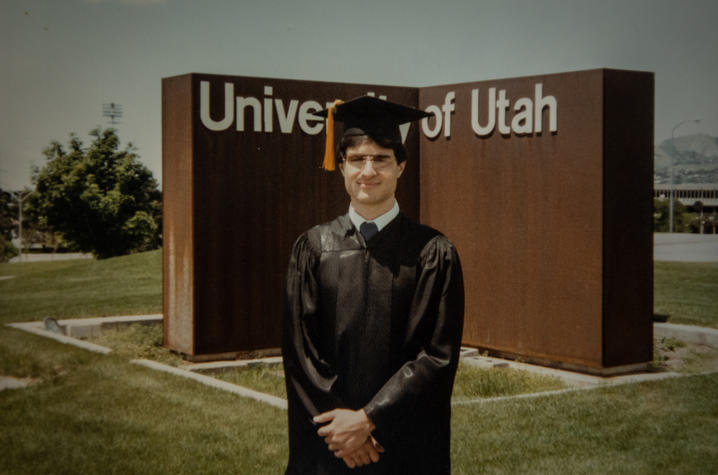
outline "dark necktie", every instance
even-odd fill
[[[360,225],[360,231],[364,238],[364,240],[368,242],[378,231],[378,226],[373,222],[365,222]]]

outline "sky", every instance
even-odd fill
[[[31,167],[46,163],[42,151],[53,139],[65,143],[74,132],[88,145],[90,129],[111,126],[102,115],[102,104],[114,102],[122,105],[123,115],[116,127],[123,143],[132,142],[141,160],[161,182],[161,79],[190,72],[420,87],[593,69],[602,67],[655,72],[655,143],[670,138],[676,124],[675,136],[703,133],[718,137],[718,2],[714,0],[351,0],[0,0],[0,188],[13,191],[31,185]]]

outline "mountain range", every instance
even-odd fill
[[[667,139],[654,147],[654,184],[671,184],[671,165],[673,165],[673,184],[688,184],[697,183],[718,185],[718,138],[703,134],[695,134]]]

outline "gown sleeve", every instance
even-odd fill
[[[437,236],[426,245],[420,257],[421,266],[417,278],[417,284],[408,316],[404,346],[405,362],[390,378],[363,409],[382,435],[404,437],[415,430],[411,424],[424,424],[422,417],[446,418],[450,409],[450,398],[459,356],[463,326],[464,298],[463,279],[459,258],[453,245],[443,236]]]
[[[320,310],[319,305],[319,287],[316,273],[318,268],[319,252],[314,249],[306,234],[299,237],[294,246],[287,271],[286,308],[283,325],[282,351],[290,410],[303,411],[308,418],[343,405],[337,396],[332,393],[332,386],[338,377],[330,366],[320,355],[317,345],[317,340]]]

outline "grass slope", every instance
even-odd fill
[[[36,320],[50,316],[58,318],[162,313],[162,283],[161,250],[102,260],[75,260],[51,262],[0,264],[0,276],[15,276],[10,279],[0,280],[0,323]]]
[[[93,316],[162,313],[162,255],[160,250],[98,261],[93,260],[0,264],[0,276],[14,276],[14,278],[0,281],[0,323],[41,319],[50,316],[59,318]],[[669,322],[693,324],[718,328],[718,263],[692,263],[656,262],[654,269],[654,312],[671,315]]]
[[[12,329],[3,329],[0,333],[2,372],[35,378],[38,382],[26,389],[0,391],[0,443],[4,449],[0,462],[0,473],[214,473],[281,474],[287,457],[285,412],[190,381],[129,364],[123,356],[95,354]],[[712,374],[530,399],[492,401],[453,408],[452,459],[455,474],[500,473],[711,473],[718,470],[718,375]]]
[[[452,453],[455,474],[504,473],[597,473],[651,474],[656,473],[716,473],[718,469],[718,398],[718,374],[695,376],[531,399],[488,402],[480,405],[455,407],[453,412]]]
[[[465,400],[537,392],[565,388],[563,382],[558,378],[533,374],[529,372],[507,368],[492,369],[475,367],[461,362],[459,366],[453,392],[454,400]],[[186,363],[177,355],[162,347],[162,327],[158,325],[133,324],[105,330],[99,335],[89,340],[94,343],[113,349],[113,354],[122,356],[128,360],[141,358],[157,361],[174,366],[182,366]],[[235,384],[286,399],[283,368],[280,362],[270,364],[257,364],[235,368],[224,368],[207,372],[214,377]]]
[[[35,380],[29,388],[0,391],[0,473],[216,473],[271,474],[282,473],[287,458],[286,412],[193,382],[128,363],[128,354],[99,355],[0,325],[0,373]],[[503,473],[718,473],[718,374],[703,375],[529,399],[496,400],[453,408],[452,461],[455,474]],[[0,281],[0,323],[54,317],[142,313],[158,313],[161,308],[160,252],[153,252],[109,260],[0,265],[0,275],[16,275],[14,279]],[[671,322],[682,316],[683,302],[702,296],[712,303],[685,317],[716,324],[715,312],[716,292],[711,295],[714,268],[691,264],[674,268],[661,263],[656,266],[656,302],[672,302]],[[687,280],[709,290],[685,296],[671,293]],[[460,391],[495,391],[491,387],[456,389]],[[686,284],[684,293],[697,286]]]
[[[280,410],[190,381],[130,364],[123,357],[98,355],[14,330],[3,331],[3,348],[10,339],[13,343],[3,351],[2,360],[23,361],[24,369],[13,368],[13,373],[20,372],[39,379],[38,383],[21,390],[0,391],[0,445],[4,449],[0,460],[0,473],[23,474],[54,473],[153,473],[217,473],[270,474],[281,473],[287,456],[285,412]]]
[[[675,323],[690,324],[718,328],[718,263],[655,262],[654,269],[654,309],[656,313],[670,315],[669,323]]]

